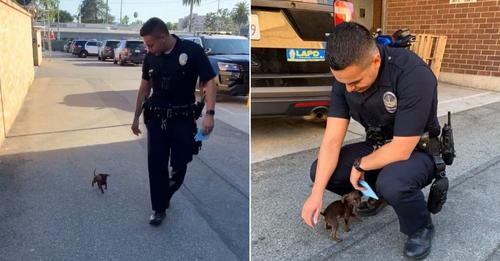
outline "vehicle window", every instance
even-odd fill
[[[294,28],[297,33],[303,40],[310,41],[325,41],[326,39],[325,32],[331,32],[333,29],[333,19],[331,13],[313,11],[301,10],[297,10],[287,9],[285,12],[291,24]]]
[[[81,46],[86,45],[84,44],[88,41],[78,41],[77,40],[76,45],[83,45]]]
[[[95,42],[89,42],[88,41],[87,46],[97,46],[97,43]]]
[[[108,47],[116,48],[120,42],[118,41],[108,41],[105,46]]]
[[[249,54],[249,44],[248,40],[244,39],[223,39],[205,38],[205,48],[210,48],[211,50],[210,54],[214,55],[215,54]]]
[[[145,49],[145,44],[144,46],[143,42],[137,41],[129,41],[127,42],[125,47],[127,48],[134,49]]]

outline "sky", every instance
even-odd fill
[[[136,10],[138,13],[138,20],[145,21],[151,17],[158,17],[165,22],[178,22],[179,19],[189,15],[189,6],[182,6],[182,0],[108,0],[108,4],[110,9],[110,14],[115,17],[115,21],[119,21],[120,15],[120,4],[122,1],[122,16],[128,15],[130,22],[135,21],[133,14]],[[200,6],[193,6],[193,13],[197,13],[199,15],[204,15],[207,13],[217,11],[218,1],[220,4],[220,9],[225,8],[232,10],[236,3],[241,2],[245,0],[201,0]],[[68,12],[73,15],[77,12],[77,9],[81,1],[77,0],[60,0],[60,9]],[[245,1],[249,4],[250,0]]]

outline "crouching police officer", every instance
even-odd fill
[[[195,90],[198,77],[206,95],[206,111],[202,123],[202,127],[205,134],[210,133],[214,126],[214,112],[216,89],[213,80],[215,74],[203,49],[196,43],[181,39],[175,35],[170,34],[165,23],[157,18],[151,18],[141,27],[140,34],[149,51],[144,60],[142,71],[142,79],[138,93],[134,120],[131,129],[135,135],[140,134],[139,123],[139,118],[144,108],[144,121],[147,128],[148,154],[148,165],[151,199],[153,213],[150,218],[150,225],[159,225],[165,217],[165,210],[169,208],[170,200],[175,191],[179,189],[185,177],[188,162],[192,160],[193,154],[197,154],[201,144],[194,140],[196,129],[196,118],[200,116],[203,105],[195,102]],[[171,178],[169,174],[169,161],[172,168]],[[150,97],[151,88],[153,92]]]
[[[326,189],[340,195],[356,190],[365,190],[357,183],[361,179],[365,179],[382,199],[377,202],[363,202],[357,210],[361,216],[374,215],[387,203],[393,207],[399,219],[400,231],[408,236],[404,250],[406,257],[423,258],[429,254],[434,233],[434,227],[421,189],[431,183],[435,174],[435,164],[432,154],[417,148],[419,141],[424,133],[435,140],[441,131],[437,117],[437,80],[428,66],[415,54],[407,50],[377,46],[367,29],[355,22],[347,22],[337,26],[328,38],[327,57],[335,81],[332,89],[329,115],[318,158],[311,167],[311,177],[314,183],[311,193],[303,205],[302,218],[311,228],[315,225],[322,207],[323,194]],[[362,124],[367,132],[367,141],[342,146],[347,131],[350,117]]]

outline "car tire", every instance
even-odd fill
[[[120,66],[124,66],[125,64],[125,63],[121,58],[120,56],[119,61]]]
[[[78,56],[81,58],[86,58],[88,56],[88,52],[86,51],[81,51]]]

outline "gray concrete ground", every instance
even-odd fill
[[[190,163],[184,185],[174,196],[165,221],[160,227],[151,227],[147,222],[151,211],[147,170],[145,135],[135,138],[130,129],[140,75],[140,66],[118,66],[108,62],[100,62],[94,57],[80,59],[68,54],[54,53],[54,57],[45,60],[43,66],[37,69],[36,78],[19,115],[0,151],[0,197],[3,201],[0,211],[0,260],[248,260],[249,234],[249,200],[248,110],[243,99],[234,99],[218,104],[215,129],[209,140],[204,143],[201,153]],[[108,180],[109,188],[104,195],[90,185],[93,168],[111,174]],[[146,134],[145,126],[140,129]]]
[[[351,231],[346,233],[342,229],[339,234],[343,241],[338,244],[330,240],[322,219],[313,230],[304,224],[300,217],[301,208],[311,189],[309,169],[311,163],[317,156],[319,143],[319,139],[313,149],[300,149],[300,144],[289,144],[290,148],[298,152],[252,163],[252,196],[251,215],[252,223],[251,242],[252,260],[404,260],[402,252],[406,236],[399,232],[397,217],[391,207],[386,208],[376,216],[354,221]],[[497,198],[500,194],[498,189],[500,165],[500,103],[495,101],[500,94],[460,88],[441,84],[442,101],[449,101],[440,104],[440,115],[447,109],[453,111],[453,123],[455,135],[455,142],[458,155],[453,166],[447,168],[451,185],[448,200],[441,213],[433,216],[436,232],[431,254],[426,260],[499,260],[500,236],[500,204]],[[324,206],[340,197],[329,192],[325,192]],[[302,123],[301,129],[293,131],[304,133],[298,139],[307,139],[306,131],[308,123]],[[255,125],[252,121],[252,145],[259,141],[254,139]],[[348,142],[354,142],[362,139],[352,135]],[[278,124],[275,131],[289,131]],[[252,157],[258,148],[252,147]],[[440,117],[440,122],[444,124],[445,118]],[[428,195],[428,187],[423,191]]]

